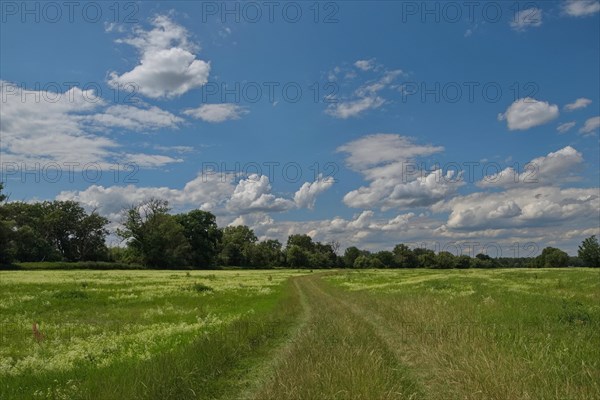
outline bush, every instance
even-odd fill
[[[213,288],[202,283],[194,283],[196,284],[192,285],[191,290],[198,292],[211,292],[214,290]]]

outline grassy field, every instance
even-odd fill
[[[0,399],[137,399],[514,399],[600,399],[600,271],[588,269],[520,270],[380,270],[315,272],[301,271],[0,271]]]

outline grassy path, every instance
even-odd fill
[[[355,311],[355,307],[328,291],[318,274],[294,278],[296,286],[305,300],[304,304],[307,320],[302,329],[291,343],[282,350],[268,380],[254,395],[255,399],[414,399],[420,398],[420,389],[382,333],[378,331],[374,325]]]
[[[537,290],[528,295],[492,289],[483,285],[474,287],[481,294],[470,297],[445,295],[438,290],[422,290],[393,294],[370,291],[348,291],[330,282],[328,272],[291,278],[304,307],[304,321],[288,343],[277,351],[275,361],[266,369],[261,370],[264,376],[259,387],[249,398],[256,400],[271,399],[440,399],[451,400],[560,399],[587,400],[600,399],[598,349],[600,345],[596,318],[592,315],[589,322],[565,322],[564,313],[569,312],[579,318],[585,317],[584,306],[571,311],[556,307],[563,285],[551,286],[547,291]],[[452,284],[443,280],[444,286],[436,281],[432,287],[446,287]],[[583,290],[583,298],[595,295]]]
[[[52,321],[86,320],[91,309],[108,321],[133,321],[133,316],[145,324],[194,322],[197,315],[215,315],[225,319],[210,329],[194,328],[190,342],[158,348],[151,338],[140,340],[140,346],[151,346],[151,358],[120,357],[103,367],[87,357],[73,368],[8,375],[0,380],[0,399],[200,399],[204,400],[331,399],[422,399],[467,400],[600,399],[600,275],[595,271],[520,271],[331,271],[299,275],[273,271],[261,272],[183,275],[170,272],[135,272],[136,284],[131,287],[125,275],[96,272],[30,276],[10,275],[13,284],[4,286],[4,319],[35,311],[44,322],[45,333],[51,333]],[[47,352],[69,355],[49,339],[34,348],[42,361]],[[83,349],[103,356],[109,348],[103,341],[91,340]],[[32,349],[21,347],[15,339],[0,351],[15,357]],[[216,288],[210,294],[199,294],[188,289],[198,279]],[[140,297],[109,299],[125,289]],[[38,283],[56,280],[52,290],[40,291]],[[121,335],[110,336],[119,350]],[[64,293],[86,295],[63,299]],[[78,340],[63,344],[77,349]],[[96,330],[82,338],[98,338]],[[67,314],[53,316],[57,309]]]

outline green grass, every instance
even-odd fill
[[[298,273],[294,271],[194,271],[190,272],[168,271],[18,271],[0,272],[0,398],[166,398],[166,392],[156,397],[157,382],[169,382],[178,387],[182,387],[177,374],[207,373],[214,365],[215,360],[221,360],[220,376],[233,369],[236,359],[253,355],[258,348],[284,334],[286,326],[294,320],[294,313],[283,314],[277,309],[289,296],[289,291],[283,289],[287,278]],[[39,341],[33,333],[33,323],[37,324],[44,338]],[[252,347],[242,348],[244,341],[251,341]],[[182,392],[173,392],[173,398],[182,398]],[[269,333],[274,324],[277,328],[276,335]],[[201,388],[208,390],[210,385],[202,384]]]
[[[8,271],[0,272],[0,399],[318,399],[574,399],[600,399],[600,269],[575,269],[437,270],[370,270],[311,273],[307,271]],[[37,323],[43,339],[33,333],[33,323]]]
[[[390,338],[390,342],[423,384],[427,398],[466,399],[600,399],[600,271],[592,269],[528,269],[524,270],[412,271],[369,271],[340,274],[327,279],[341,291],[340,297],[352,301],[356,309]]]

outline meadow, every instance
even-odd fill
[[[0,271],[0,399],[13,399],[451,399],[600,399],[600,270],[577,268],[567,269],[423,270],[340,270],[315,273],[305,270],[161,271]]]

